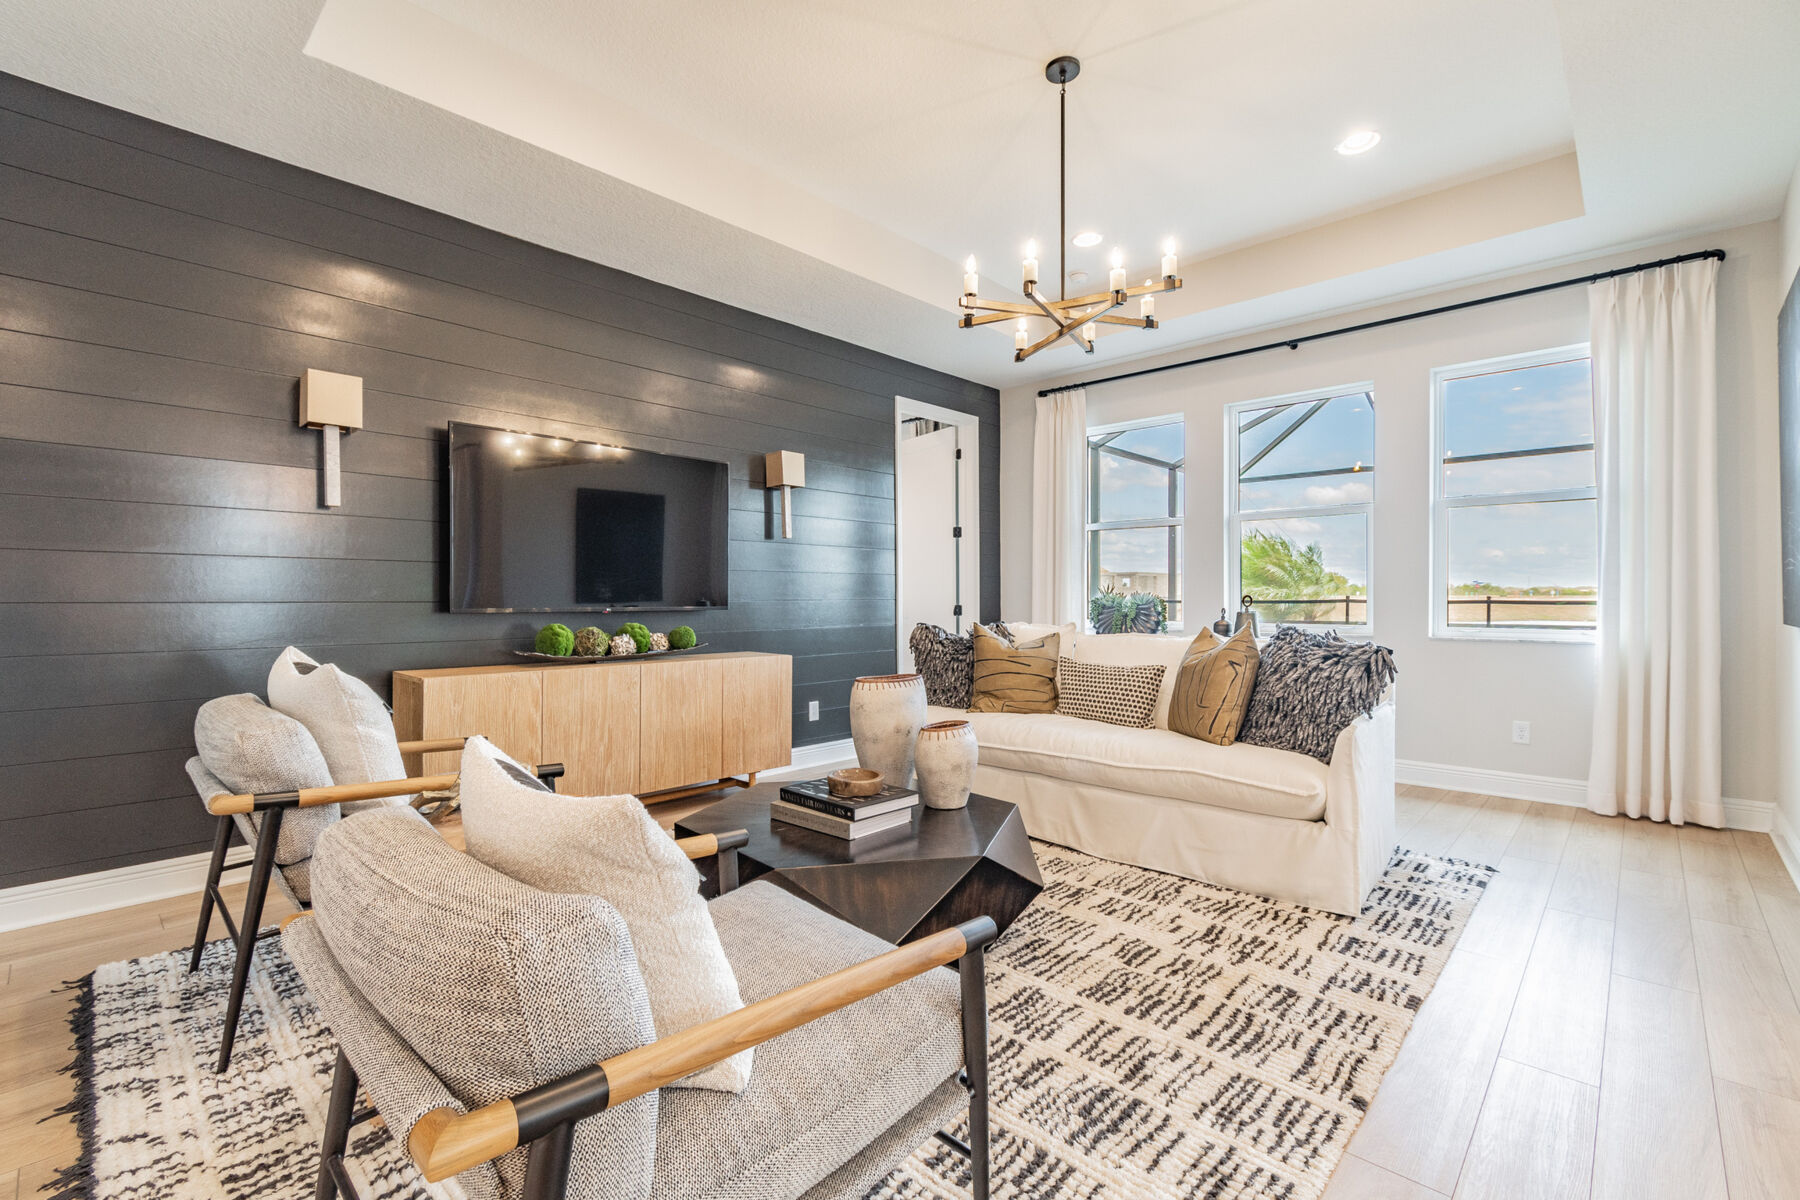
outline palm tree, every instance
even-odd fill
[[[1328,569],[1324,564],[1322,547],[1317,542],[1301,547],[1283,535],[1259,530],[1246,532],[1241,541],[1241,583],[1245,592],[1259,599],[1294,599],[1341,597],[1357,593],[1344,575]],[[1320,620],[1336,608],[1328,605],[1310,606],[1280,604],[1271,606],[1275,620],[1300,621]]]

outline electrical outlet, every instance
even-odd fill
[[[815,699],[808,702],[807,715],[808,722],[817,722],[820,718],[820,708],[819,701]]]
[[[1513,721],[1512,726],[1512,740],[1515,744],[1526,745],[1530,744],[1531,738],[1531,723],[1527,721]]]

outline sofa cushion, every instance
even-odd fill
[[[1057,665],[1057,713],[1133,728],[1151,728],[1165,669],[1162,665],[1108,666],[1059,657]]]
[[[276,711],[251,694],[237,694],[208,700],[196,713],[194,732],[197,754],[186,767],[203,802],[219,792],[232,794],[277,792],[332,785],[334,780],[317,744],[302,724]],[[285,866],[308,858],[324,829],[340,818],[340,808],[336,804],[285,811],[276,845],[274,862]],[[262,818],[257,815],[249,839],[253,841]]]
[[[908,644],[915,669],[923,679],[928,703],[965,709],[970,702],[973,673],[973,633],[957,636],[934,624],[920,622],[913,628]],[[1005,623],[995,622],[986,627],[1010,643],[1012,637]]]
[[[755,1075],[741,1094],[697,1090],[665,1091],[657,1137],[658,1174],[653,1195],[661,1200],[732,1200],[799,1195],[831,1174],[933,1095],[961,1066],[958,987],[956,974],[941,967],[785,1034],[759,1047]],[[714,921],[747,1003],[758,1001],[893,949],[890,945],[767,883],[757,881],[710,902]]]
[[[1259,656],[1253,632],[1248,625],[1221,644],[1209,631],[1196,638],[1182,661],[1169,711],[1169,728],[1175,732],[1222,746],[1230,746],[1238,736],[1257,675]]]
[[[291,645],[281,652],[270,671],[267,684],[270,706],[302,723],[312,733],[337,784],[349,784],[401,779],[407,777],[388,708],[369,685],[332,664],[320,664]],[[345,812],[410,803],[412,795],[345,804]]]
[[[1127,634],[1079,634],[1064,642],[1062,653],[1075,661],[1114,666],[1162,665],[1164,672],[1153,720],[1155,728],[1168,729],[1168,713],[1176,676],[1184,656],[1194,639],[1178,635]]]
[[[964,718],[973,726],[980,748],[980,765],[1022,771],[1125,791],[1156,795],[1216,807],[1300,820],[1320,820],[1325,809],[1327,767],[1308,756],[1248,745],[1218,746],[1166,730],[1129,729],[1057,714],[955,713],[940,709],[927,709],[927,720]]]
[[[700,893],[700,873],[635,795],[580,797],[548,792],[527,770],[480,737],[470,737],[462,750],[460,798],[467,852],[479,861],[532,887],[551,892],[600,896],[616,909],[630,930],[658,1036],[664,1037],[742,1007],[738,985]],[[754,1051],[746,1050],[683,1080],[679,1086],[741,1090],[749,1081]]]
[[[1034,640],[1010,642],[978,624],[973,627],[974,665],[970,712],[1053,713],[1056,706],[1055,674],[1061,635],[1053,633]]]
[[[1292,626],[1282,626],[1261,651],[1260,665],[1239,739],[1247,744],[1291,750],[1329,763],[1339,733],[1360,716],[1372,712],[1397,673],[1388,648],[1369,642],[1348,642],[1334,633],[1313,634]]]
[[[312,861],[313,912],[331,954],[355,989],[465,1107],[473,1108],[518,1093],[653,1040],[655,1025],[625,921],[598,897],[554,894],[518,882],[451,848],[426,821],[407,807],[384,807],[348,816],[321,836]],[[654,1161],[658,1096],[653,1092],[578,1124],[570,1197],[644,1197],[648,1192]],[[527,1150],[519,1148],[496,1163],[510,1195],[522,1187]]]

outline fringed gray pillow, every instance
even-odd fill
[[[954,636],[939,626],[922,622],[916,625],[908,640],[916,669],[923,678],[928,703],[937,706],[967,709],[971,701],[973,673],[973,653],[972,634]],[[1004,623],[996,622],[986,627],[1010,641],[1011,636]]]
[[[1346,641],[1334,633],[1312,634],[1293,626],[1282,626],[1262,650],[1257,674],[1238,742],[1299,752],[1329,763],[1338,734],[1360,715],[1370,714],[1397,673],[1390,649],[1376,644]]]

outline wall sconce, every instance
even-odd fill
[[[791,488],[805,487],[805,459],[803,453],[788,451],[778,451],[765,454],[765,488],[771,489],[779,487],[782,493],[782,529],[784,538],[792,538]]]
[[[360,377],[306,368],[300,379],[298,425],[322,430],[321,487],[321,506],[336,507],[341,504],[339,434],[344,431],[363,428],[363,381]]]

